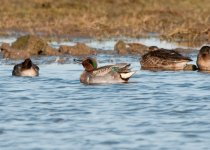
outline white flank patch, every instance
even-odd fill
[[[131,77],[135,72],[130,72],[128,73],[122,73],[120,74],[123,79],[127,79]]]

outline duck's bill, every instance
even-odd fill
[[[74,62],[80,64],[82,64],[82,61],[84,60],[80,59],[74,59]]]

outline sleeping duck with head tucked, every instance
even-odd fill
[[[117,64],[104,66],[98,68],[98,65],[96,59],[88,57],[82,60],[74,60],[78,63],[81,63],[83,66],[85,70],[82,73],[80,77],[80,82],[86,84],[91,84],[110,83],[123,83],[128,82],[129,78],[135,73],[135,71],[131,71],[130,66],[130,64],[124,63]]]
[[[14,66],[12,74],[14,76],[30,76],[28,77],[38,76],[39,74],[39,67],[37,65],[33,64],[30,58],[28,58],[24,60],[25,61],[21,63]]]
[[[161,49],[160,49],[157,48],[152,51],[149,52],[142,56],[141,61],[140,59],[141,69],[146,70],[184,70],[188,62],[193,61],[188,57],[186,57],[173,50]]]

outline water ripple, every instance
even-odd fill
[[[79,76],[83,68],[77,64],[68,63],[63,65],[51,64],[40,64],[40,76],[36,78],[21,78],[11,76],[12,64],[4,64],[0,69],[1,73],[0,88],[1,97],[0,102],[0,147],[7,150],[20,149],[40,150],[45,149],[162,149],[208,149],[210,146],[209,142],[210,134],[209,120],[210,116],[210,78],[209,74],[197,72],[178,72],[168,71],[162,72],[140,71],[138,59],[134,57],[127,58],[123,57],[114,61],[126,61],[132,63],[138,71],[128,84],[113,84],[93,85],[87,86],[79,82]],[[100,65],[107,64],[107,56],[99,56],[101,60]]]

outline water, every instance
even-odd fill
[[[21,150],[68,150],[91,149],[110,150],[121,149],[164,150],[169,149],[184,150],[188,149],[195,150],[200,150],[209,149],[210,145],[209,141],[210,137],[210,76],[208,73],[194,72],[181,72],[166,71],[162,72],[140,71],[139,58],[135,56],[120,57],[104,55],[97,56],[100,66],[112,63],[121,62],[127,62],[132,64],[134,70],[138,70],[128,84],[120,84],[84,85],[79,82],[79,76],[83,68],[79,65],[73,63],[73,58],[69,56],[64,56],[67,60],[65,64],[58,64],[54,61],[56,57],[49,57],[33,58],[33,61],[39,64],[40,70],[40,76],[35,78],[25,77],[12,77],[11,75],[13,64],[20,61],[11,61],[1,60],[0,99],[0,150],[12,150],[16,149]],[[96,47],[104,46],[97,41],[94,41]],[[195,62],[196,54],[191,54]]]

